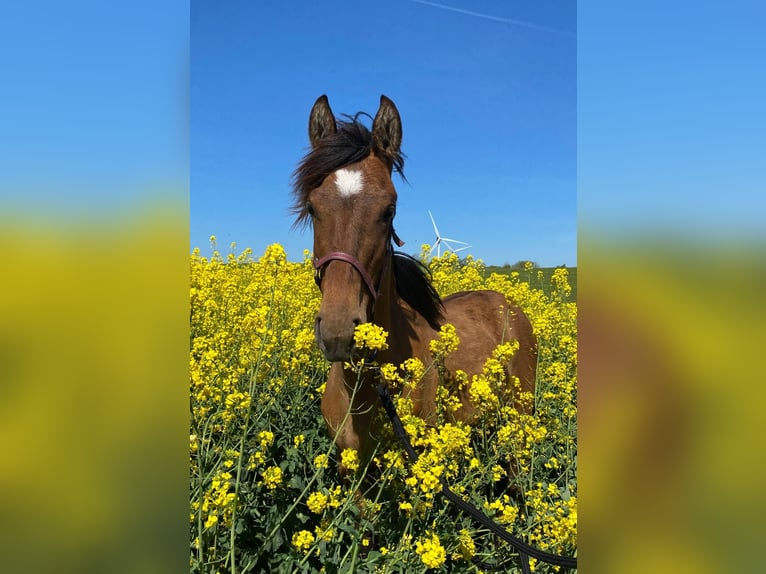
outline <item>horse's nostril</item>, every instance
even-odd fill
[[[360,319],[362,318],[357,318],[353,320],[353,322],[355,327],[358,326],[364,322]]]

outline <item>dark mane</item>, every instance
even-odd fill
[[[393,268],[397,292],[410,306],[423,316],[433,329],[438,330],[444,320],[443,313],[444,309],[441,299],[432,284],[429,271],[421,262],[410,256],[400,252],[393,252]]]
[[[359,116],[368,114],[360,112],[353,116],[345,116],[349,121],[336,120],[336,133],[327,136],[321,140],[321,144],[315,147],[304,156],[293,174],[292,180],[294,200],[291,212],[297,215],[294,226],[305,225],[308,221],[308,214],[306,210],[306,201],[309,193],[320,185],[327,176],[337,170],[364,159],[372,151],[387,162],[392,170],[396,172],[406,181],[403,173],[404,155],[400,152],[390,154],[374,147],[372,135],[369,129],[359,121]]]

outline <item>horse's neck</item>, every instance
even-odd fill
[[[388,350],[380,354],[380,362],[390,362],[398,365],[406,359],[414,356],[415,349],[411,348],[411,334],[418,333],[417,339],[421,338],[419,333],[425,321],[419,314],[400,298],[396,290],[393,267],[394,263],[392,259],[386,266],[386,273],[381,279],[381,285],[380,294],[376,302],[373,322],[388,332]],[[388,256],[393,258],[393,254]]]

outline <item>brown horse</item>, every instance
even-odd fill
[[[316,343],[332,364],[322,402],[322,413],[339,449],[356,448],[364,458],[371,451],[370,424],[379,400],[370,374],[355,391],[356,375],[343,367],[352,356],[355,326],[371,321],[389,332],[388,349],[378,354],[377,361],[398,364],[413,356],[427,364],[432,361],[428,342],[437,337],[440,324],[454,324],[461,345],[446,360],[446,373],[430,369],[411,396],[416,414],[431,423],[435,422],[437,385],[451,383],[456,368],[466,372],[469,378],[481,372],[485,361],[498,344],[518,339],[520,347],[506,367],[506,377],[517,376],[524,391],[534,391],[538,347],[528,319],[519,308],[508,303],[502,294],[492,291],[461,292],[441,300],[431,284],[427,270],[417,260],[393,250],[391,241],[400,243],[393,228],[397,197],[391,177],[394,170],[403,177],[402,131],[399,113],[392,101],[383,95],[370,132],[356,117],[343,121],[336,120],[325,95],[317,99],[310,113],[309,136],[312,148],[296,169],[294,181],[296,224],[312,224],[314,232],[314,267],[323,298],[315,322]],[[470,400],[467,385],[457,392],[462,405],[455,418],[469,422],[478,414]],[[347,470],[340,464],[341,475]]]

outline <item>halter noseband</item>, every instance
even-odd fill
[[[380,279],[377,287],[369,274],[355,257],[347,253],[338,251],[334,251],[320,258],[315,258],[313,265],[315,269],[314,278],[317,286],[321,286],[322,275],[324,267],[332,260],[343,261],[350,264],[361,276],[374,301],[376,301],[380,294]],[[400,247],[405,244],[391,227],[391,239]],[[387,248],[387,255],[392,254],[393,252],[389,241]],[[381,277],[385,274],[386,268],[384,267]],[[386,257],[386,267],[390,259]]]

